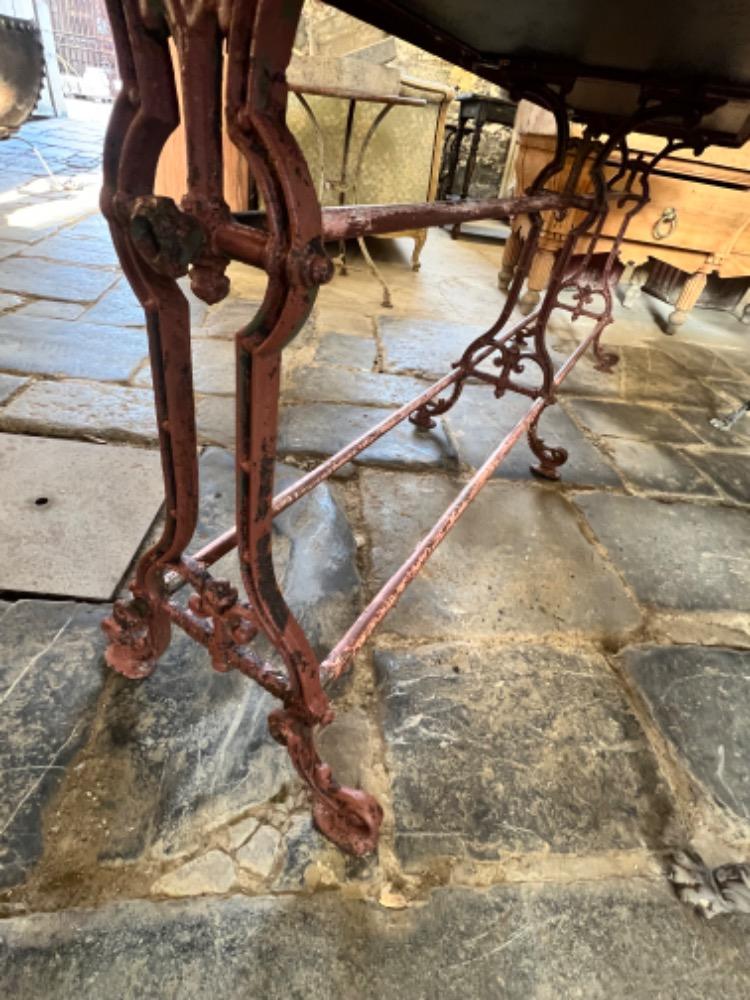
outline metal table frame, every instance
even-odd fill
[[[310,122],[316,136],[321,166],[317,193],[320,203],[324,200],[326,186],[332,184],[326,176],[326,147],[325,134],[307,98],[308,95],[336,97],[348,102],[346,123],[342,145],[340,175],[335,182],[339,204],[343,205],[350,201],[355,202],[367,150],[379,127],[394,106],[424,107],[428,102],[424,99],[400,95],[375,94],[351,91],[339,88],[307,88],[290,86],[289,91],[295,95]],[[356,110],[358,101],[383,104],[369,126],[363,139],[352,171],[349,164]],[[357,242],[367,267],[382,288],[382,306],[392,308],[391,292],[386,281],[370,254],[363,236],[358,236]],[[335,261],[342,276],[347,274],[346,240],[342,238],[339,242],[339,254]],[[417,240],[412,260],[412,269],[419,270],[419,255],[424,241]]]
[[[565,87],[551,84],[543,72],[492,70],[516,100],[526,96],[554,112],[558,124],[557,154],[525,194],[511,199],[377,206],[320,207],[313,179],[285,122],[286,76],[302,0],[241,2],[108,0],[123,87],[114,109],[105,145],[102,205],[124,271],[146,312],[167,511],[161,537],[138,562],[129,600],[118,601],[106,626],[109,665],[132,679],[149,676],[169,644],[174,625],[209,650],[215,671],[238,670],[280,700],[268,723],[311,793],[314,821],[322,833],[345,850],[360,855],[376,848],[383,811],[367,791],[340,786],[315,747],[315,730],[334,718],[324,685],[338,678],[515,444],[526,433],[541,476],[556,479],[567,453],[544,444],[538,429],[540,415],[555,402],[555,391],[586,350],[593,349],[600,370],[609,371],[618,358],[601,347],[600,336],[611,319],[617,248],[629,220],[648,200],[648,175],[662,156],[683,145],[700,149],[708,138],[697,126],[704,96],[694,87],[683,97],[672,89],[646,101],[630,119],[592,117],[582,148],[595,149],[592,194],[575,195],[572,181],[562,190],[553,190],[569,144]],[[531,228],[499,316],[435,384],[284,491],[273,494],[282,351],[308,317],[319,286],[331,279],[334,267],[324,251],[324,241],[480,219],[509,219],[522,212],[531,218]],[[481,381],[498,399],[510,391],[528,397],[530,407],[321,663],[279,589],[272,559],[273,518],[400,422],[407,420],[426,432],[458,400],[468,379]],[[191,556],[186,555],[198,516],[198,454],[193,392],[189,309],[175,279],[189,271],[194,293],[211,304],[225,297],[230,287],[224,272],[231,258],[266,271],[266,295],[256,316],[236,333],[236,527]],[[533,313],[516,322],[511,318],[535,251],[544,212],[576,212],[575,224],[558,253],[544,298]],[[174,38],[181,76],[188,169],[187,192],[180,206],[152,194],[156,166],[163,144],[178,122],[178,104],[167,40]],[[226,59],[225,117],[230,138],[246,158],[266,206],[262,217],[232,217],[222,192],[222,58]],[[594,322],[571,356],[555,372],[546,344],[546,324],[554,308]],[[612,198],[629,206],[604,267],[592,276],[590,262]],[[663,150],[650,158],[630,155],[626,134],[651,122],[666,136]],[[209,572],[211,564],[236,546],[246,596]],[[407,23],[401,34],[466,66],[477,55],[440,47],[437,34]],[[389,30],[397,30],[389,0],[343,7]],[[262,660],[251,644],[262,633],[282,657],[283,671]],[[581,237],[589,237],[587,254],[574,260],[572,249]],[[186,606],[173,596],[182,585],[191,589]],[[517,378],[525,369],[537,373],[534,386]],[[603,165],[614,157],[620,166],[605,176]]]

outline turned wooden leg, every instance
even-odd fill
[[[526,291],[519,301],[519,309],[523,315],[528,315],[538,304],[544,291],[547,287],[555,260],[555,253],[547,249],[540,248],[534,257],[529,273]]]
[[[509,236],[505,245],[501,264],[501,268],[498,274],[498,286],[501,291],[507,291],[510,286],[520,255],[523,243],[520,231],[514,229]]]
[[[707,275],[702,272],[696,272],[688,278],[675,304],[675,310],[669,315],[667,328],[665,332],[670,335],[674,334],[685,321],[698,300],[706,285]]]

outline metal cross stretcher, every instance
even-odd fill
[[[664,156],[684,146],[699,151],[711,142],[738,145],[747,138],[749,85],[737,47],[747,49],[748,17],[728,0],[706,7],[713,33],[724,31],[722,51],[713,51],[700,30],[690,44],[658,45],[664,12],[632,35],[614,40],[604,21],[586,34],[588,4],[581,0],[564,5],[570,33],[562,36],[547,0],[528,0],[522,5],[475,0],[463,4],[346,0],[335,5],[507,88],[513,100],[530,99],[552,111],[558,124],[556,155],[520,197],[445,203],[321,207],[306,164],[286,124],[286,76],[302,0],[107,0],[123,86],[114,109],[105,145],[102,205],[125,273],[146,313],[167,508],[162,536],[138,563],[129,600],[117,602],[106,624],[109,666],[131,678],[146,678],[168,646],[173,625],[207,648],[215,671],[238,670],[280,700],[268,723],[311,793],[314,821],[321,832],[344,850],[360,855],[376,848],[383,809],[367,791],[340,786],[315,747],[315,730],[334,718],[325,686],[348,669],[355,655],[524,433],[537,460],[536,475],[555,480],[568,455],[544,443],[538,421],[578,359],[590,348],[602,373],[610,371],[618,357],[601,346],[601,334],[611,321],[618,249],[629,221],[649,198],[649,177]],[[444,377],[281,493],[273,494],[282,352],[309,316],[318,288],[334,275],[323,244],[380,233],[485,219],[509,219],[526,213],[532,225],[499,316],[463,353]],[[457,402],[468,380],[483,382],[498,400],[510,391],[528,397],[528,410],[321,663],[277,584],[272,555],[273,518],[384,434],[407,419],[422,432]],[[236,527],[190,556],[186,555],[198,516],[198,469],[188,304],[175,279],[189,272],[193,292],[207,303],[219,302],[230,291],[225,269],[232,259],[263,270],[269,279],[261,308],[236,335]],[[574,213],[574,224],[557,255],[548,288],[537,310],[520,320],[512,319],[547,212]],[[180,205],[152,193],[159,152],[180,120],[169,37],[179,58],[188,167],[187,192]],[[264,213],[232,216],[224,200],[222,185],[222,74],[225,69],[224,116],[230,139],[245,156],[262,198]],[[547,322],[553,309],[593,323],[569,358],[555,372],[546,343]],[[603,267],[592,268],[598,239],[613,201],[628,208]],[[246,595],[210,573],[211,564],[236,547]],[[631,155],[626,138],[635,129],[665,137],[660,153]],[[563,184],[571,113],[587,126],[573,167]],[[279,653],[285,669],[277,669],[254,652],[253,640],[262,634]],[[685,6],[671,0],[660,6],[685,19]],[[574,193],[584,168],[589,173],[584,194]],[[191,589],[186,606],[174,598],[182,586]],[[581,238],[588,240],[584,256],[572,256]],[[548,8],[554,24],[548,30],[539,10]],[[650,29],[656,36],[651,47],[642,40]]]

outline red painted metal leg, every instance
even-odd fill
[[[237,335],[237,467],[238,549],[244,584],[257,623],[284,660],[290,685],[284,706],[268,719],[273,736],[285,745],[295,768],[312,792],[315,824],[328,838],[350,853],[363,854],[376,848],[383,809],[368,793],[340,786],[314,749],[314,726],[328,724],[334,716],[321,684],[319,663],[303,631],[282,596],[275,575],[272,550],[273,493],[280,384],[281,349],[295,335],[310,313],[319,281],[330,278],[330,264],[322,253],[320,209],[304,159],[285,125],[286,90],[282,77],[290,56],[300,4],[292,3],[282,16],[277,5],[259,0],[253,32],[242,9],[234,9],[229,38],[228,120],[233,139],[248,160],[267,207],[271,239],[290,246],[290,266],[270,273],[265,301],[251,326]]]
[[[173,278],[158,273],[136,250],[137,216],[151,192],[159,151],[178,121],[176,96],[166,40],[146,31],[134,0],[109,4],[124,84],[109,126],[105,148],[102,204],[124,272],[146,312],[146,316],[166,498],[165,523],[160,540],[140,559],[131,588],[134,600],[116,602],[112,617],[103,624],[110,642],[105,655],[110,666],[129,677],[138,679],[151,673],[170,641],[170,622],[160,605],[164,595],[163,569],[179,557],[193,535],[197,517],[198,486],[188,304]]]

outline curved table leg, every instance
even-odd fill
[[[303,156],[286,126],[286,88],[283,75],[290,57],[302,0],[293,3],[285,18],[280,20],[276,3],[258,0],[253,24],[241,4],[233,6],[228,45],[227,119],[232,139],[246,158],[263,195],[271,238],[290,243],[290,266],[270,272],[265,299],[253,322],[236,336],[237,394],[237,510],[238,552],[244,585],[256,622],[283,658],[290,686],[283,707],[268,717],[272,735],[287,748],[292,763],[312,794],[314,819],[321,832],[350,853],[363,854],[376,848],[383,813],[375,798],[363,791],[340,786],[314,749],[314,727],[330,723],[334,716],[322,686],[318,661],[302,629],[283,598],[275,574],[272,550],[273,492],[282,349],[301,327],[312,309],[319,282],[330,279],[331,265],[322,252],[320,207]]]
[[[170,621],[159,605],[164,595],[164,569],[182,555],[194,532],[197,519],[198,478],[188,304],[175,281],[156,272],[136,249],[133,237],[133,222],[138,210],[138,198],[149,196],[161,147],[178,123],[176,92],[166,40],[146,31],[135,0],[123,0],[122,5],[110,0],[109,7],[114,28],[123,83],[108,129],[104,157],[104,183],[101,202],[124,273],[145,309],[165,488],[165,522],[160,539],[139,561],[131,588],[134,600],[115,602],[112,617],[103,624],[110,642],[105,655],[110,666],[133,679],[149,675],[170,641]]]

